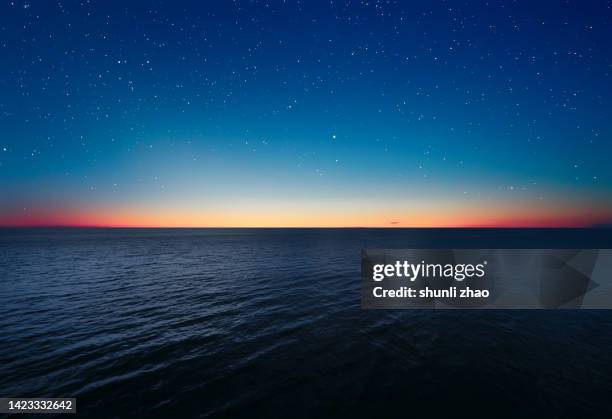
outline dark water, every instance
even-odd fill
[[[515,230],[119,230],[0,230],[0,396],[36,396],[77,397],[79,415],[114,417],[366,417],[504,416],[525,417],[612,417],[612,311],[365,311],[360,309],[360,250],[364,247],[611,247],[611,230]]]

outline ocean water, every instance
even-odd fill
[[[276,417],[307,418],[336,417],[361,418],[460,416],[519,417],[612,417],[612,311],[499,311],[361,310],[360,305],[360,250],[365,247],[535,247],[612,247],[611,230],[441,230],[301,229],[27,229],[0,229],[0,397],[77,397],[78,415],[97,417]]]

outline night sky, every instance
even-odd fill
[[[0,225],[151,226],[586,226],[612,222],[612,2],[476,1],[371,2],[113,1],[40,1],[1,1],[0,6]]]

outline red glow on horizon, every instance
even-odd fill
[[[131,209],[118,211],[85,211],[65,210],[57,211],[26,210],[18,213],[0,214],[0,227],[87,227],[110,228],[238,228],[260,227],[281,228],[285,227],[322,228],[448,228],[572,228],[589,227],[600,224],[610,224],[611,217],[595,212],[584,214],[573,212],[558,214],[523,213],[519,215],[493,214],[478,214],[478,211],[423,213],[400,217],[395,214],[391,217],[384,214],[285,214],[281,213],[271,214],[248,213],[224,214],[187,211],[172,213],[160,211],[139,211]],[[387,221],[392,219],[400,221]]]

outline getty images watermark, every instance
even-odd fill
[[[421,278],[441,278],[452,279],[460,282],[472,278],[484,278],[487,261],[477,264],[427,263],[423,260],[419,263],[411,263],[406,260],[402,261],[397,260],[393,263],[373,265],[372,279],[376,282],[380,282],[387,278],[402,278],[412,283]],[[460,289],[455,285],[444,289],[438,289],[427,287],[419,289],[411,286],[403,286],[393,289],[386,289],[381,285],[373,287],[373,297],[380,298],[458,298],[488,298],[490,294],[489,289],[472,289],[468,287]]]
[[[402,309],[407,308],[496,308],[515,309],[612,308],[612,251],[608,249],[364,249],[362,253],[362,308]]]

